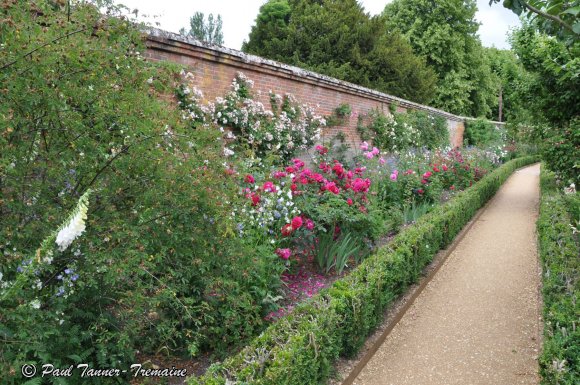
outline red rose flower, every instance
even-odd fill
[[[350,198],[347,199],[347,204],[350,206],[354,205],[353,204],[353,200]]]
[[[289,236],[292,234],[293,230],[293,228],[291,224],[287,224],[282,227],[281,232],[283,236]]]
[[[244,180],[246,183],[250,183],[251,184],[255,183],[255,178],[251,175],[249,174],[245,176]]]

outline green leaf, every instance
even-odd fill
[[[580,6],[576,6],[568,9],[562,12],[562,14],[570,14],[574,16],[577,16],[580,11]]]

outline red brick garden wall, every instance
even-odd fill
[[[241,72],[254,82],[254,96],[265,105],[269,106],[269,91],[282,95],[293,94],[300,103],[305,103],[315,108],[318,115],[330,116],[335,108],[342,104],[350,104],[354,115],[342,126],[327,129],[323,136],[329,138],[342,131],[351,145],[358,145],[360,138],[356,128],[358,114],[365,114],[375,107],[387,113],[391,104],[397,104],[399,112],[409,109],[421,110],[447,118],[452,146],[461,146],[463,140],[464,118],[446,112],[332,78],[305,70],[222,47],[211,46],[183,36],[159,30],[152,30],[147,39],[146,59],[157,61],[169,61],[185,65],[194,76],[193,84],[203,92],[206,101],[211,101],[220,96],[224,96],[230,89],[231,83],[237,73]]]

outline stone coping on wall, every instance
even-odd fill
[[[236,50],[202,42],[191,37],[170,32],[155,28],[148,28],[147,33],[147,46],[153,49],[188,56],[201,56],[217,62],[223,62],[241,69],[250,69],[270,73],[274,73],[278,76],[293,79],[323,87],[341,91],[347,93],[368,98],[387,103],[393,103],[404,108],[424,111],[434,115],[441,116],[452,121],[463,122],[472,118],[455,115],[445,111],[406,100],[401,98],[310,71],[253,55]],[[499,126],[504,124],[499,122],[492,122]]]

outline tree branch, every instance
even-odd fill
[[[571,25],[568,24],[558,17],[553,15],[551,15],[545,12],[540,9],[536,8],[524,1],[520,2],[531,12],[553,21],[557,23],[574,34],[576,34]]]
[[[54,39],[51,41],[47,42],[32,50],[28,52],[22,56],[17,58],[10,62],[5,64],[1,67],[0,66],[0,70],[3,70],[11,66],[20,60],[32,54],[41,49],[58,41],[73,35],[79,33],[83,32],[89,29],[89,27],[86,27],[81,29],[70,32],[64,35]]]

